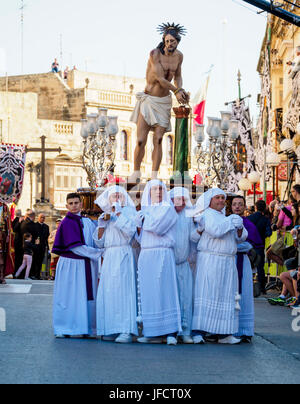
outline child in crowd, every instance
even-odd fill
[[[25,280],[28,280],[32,264],[33,254],[34,249],[36,249],[36,247],[39,243],[39,239],[36,240],[35,244],[32,243],[32,234],[28,233],[25,233],[23,237],[23,246],[24,252],[23,261],[21,266],[17,271],[14,278],[18,278],[24,269],[26,269],[25,276]]]

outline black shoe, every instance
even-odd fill
[[[251,343],[252,341],[252,337],[250,336],[242,336],[241,338],[241,342],[244,343]]]
[[[218,342],[219,336],[215,334],[208,334],[203,337],[206,342],[215,343],[217,343]]]

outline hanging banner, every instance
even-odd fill
[[[25,169],[25,165],[26,155],[25,146],[21,145],[0,144],[0,202],[7,205],[13,202],[17,203],[21,196],[22,189]]]

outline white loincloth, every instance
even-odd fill
[[[134,110],[129,120],[137,124],[140,112],[148,125],[149,125],[153,131],[156,125],[165,128],[166,128],[166,132],[172,131],[171,120],[172,97],[170,95],[163,97],[158,97],[149,95],[143,92],[136,93],[137,102]]]

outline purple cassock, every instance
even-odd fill
[[[85,241],[83,231],[83,224],[81,216],[73,214],[69,212],[62,221],[57,231],[52,251],[55,254],[67,258],[85,261],[85,268],[86,286],[88,302],[94,300],[93,294],[92,283],[91,263],[89,258],[80,256],[72,252],[73,248],[85,245]]]
[[[264,247],[262,240],[258,231],[255,225],[246,217],[242,217],[244,226],[246,229],[248,233],[248,237],[246,241],[250,243],[255,249],[261,248],[265,248]],[[245,252],[238,252],[237,255],[237,266],[239,281],[239,292],[241,295],[242,291],[243,268],[244,256]]]

